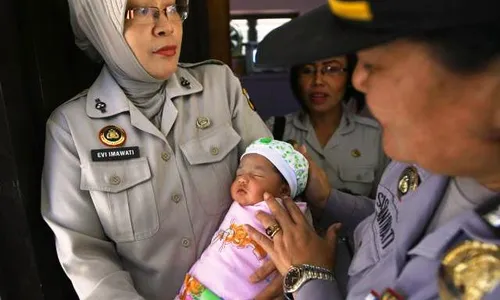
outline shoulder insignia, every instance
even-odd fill
[[[211,65],[209,64],[216,65],[226,65],[221,61],[213,59],[203,61],[194,63],[178,63],[178,66],[185,68],[193,68],[205,65]]]
[[[71,102],[82,98],[85,97],[86,99],[89,89],[86,89],[84,90],[73,97],[66,102]]]
[[[358,123],[372,127],[378,129],[380,129],[380,125],[379,124],[376,120],[369,118],[356,115],[356,116],[353,117],[353,120]]]
[[[251,110],[256,111],[256,110],[255,106],[251,100],[249,95],[246,89],[244,88],[242,88],[242,92],[244,96],[247,100],[247,102]]]

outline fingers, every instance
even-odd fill
[[[299,224],[307,223],[305,218],[299,207],[297,205],[291,198],[287,198],[283,200],[283,203],[289,214],[291,218],[294,223]]]
[[[335,247],[338,235],[339,232],[342,226],[342,224],[338,223],[334,223],[336,224],[331,225],[328,229],[325,237],[327,242],[330,247]]]
[[[257,283],[264,280],[273,273],[276,269],[276,268],[272,260],[267,260],[266,262],[251,275],[249,279],[251,283]]]
[[[269,238],[258,231],[251,226],[245,224],[245,228],[248,233],[249,237],[263,248],[269,256],[273,257],[275,254],[273,242]]]
[[[281,276],[275,276],[275,277],[267,287],[261,292],[256,296],[255,300],[274,299],[281,299],[280,295],[281,296],[283,295],[282,278]]]
[[[291,230],[291,228],[294,224],[288,212],[284,207],[285,206],[280,205],[272,195],[268,193],[264,193],[264,199],[269,207],[276,220],[279,224],[283,230],[288,231],[286,230]]]

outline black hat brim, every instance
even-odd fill
[[[348,26],[333,15],[328,5],[323,5],[299,17],[294,19],[269,33],[259,44],[256,56],[256,65],[260,67],[289,66],[296,65],[348,54],[395,39],[402,33],[388,32],[363,28],[357,28],[354,26]]]

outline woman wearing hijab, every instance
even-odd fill
[[[71,19],[78,45],[92,57],[105,62],[102,72],[91,87],[56,109],[47,122],[46,148],[42,184],[42,215],[55,234],[59,260],[81,299],[172,299],[182,284],[184,275],[209,243],[231,201],[229,188],[240,156],[251,141],[270,134],[266,126],[252,108],[239,83],[228,67],[213,61],[196,64],[178,64],[182,38],[182,25],[188,14],[188,1],[158,0],[69,0]]]

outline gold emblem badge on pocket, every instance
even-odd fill
[[[360,150],[356,149],[353,149],[351,152],[352,157],[357,158],[361,157],[361,154]]]
[[[100,130],[99,135],[99,139],[104,145],[112,147],[118,147],[124,144],[126,140],[126,133],[122,128],[112,125],[104,127]]]
[[[460,244],[448,252],[443,259],[441,265],[439,272],[439,293],[442,300],[455,299],[479,300],[492,291],[500,282],[500,247],[497,245],[484,243],[479,241],[472,241],[468,240]]]
[[[196,123],[196,127],[199,129],[205,129],[209,128],[212,124],[210,119],[207,117],[198,117]]]
[[[404,170],[399,179],[398,186],[398,198],[405,196],[408,192],[416,190],[417,188],[420,184],[420,178],[418,174],[418,170],[414,167],[409,167]]]

